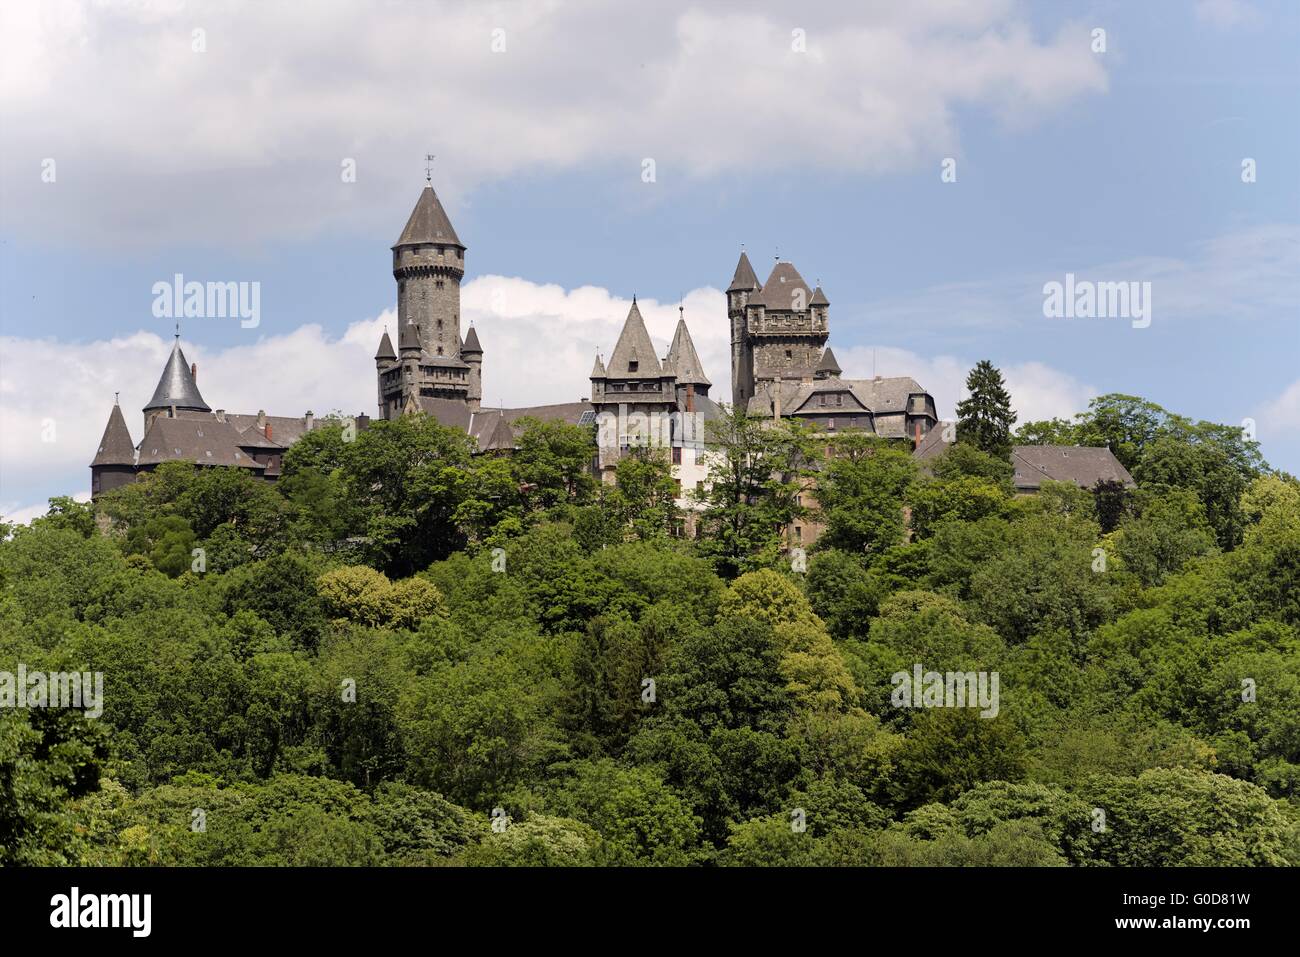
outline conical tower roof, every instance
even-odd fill
[[[438,243],[465,248],[458,238],[443,207],[431,185],[427,185],[423,190],[394,248],[406,245],[430,243]]]
[[[461,350],[462,354],[482,354],[482,349],[474,326],[471,325],[465,338]]]
[[[662,368],[638,307],[634,299],[622,331],[607,366],[609,377],[617,379],[656,379],[662,376]]]
[[[599,355],[597,353],[592,372],[589,378],[593,379],[606,377],[606,368]]]
[[[375,360],[387,360],[396,359],[396,354],[389,336],[387,330],[384,330],[378,350],[375,356]]]
[[[134,445],[119,405],[115,403],[111,412],[96,455],[90,466],[113,465],[133,465],[135,460],[134,453]]]
[[[745,252],[742,251],[731,283],[726,292],[741,291],[751,291],[759,289],[760,285]]]
[[[810,305],[829,305],[829,301],[819,284],[815,289],[811,300],[810,301]]]
[[[668,355],[668,359],[675,373],[678,383],[708,386],[712,384],[705,375],[684,318],[679,320]]]
[[[842,371],[834,357],[832,349],[828,346],[825,350],[818,365],[815,370],[816,373],[822,373],[838,376]]]
[[[422,351],[418,325],[410,322],[401,323],[399,334],[399,348],[403,353],[409,350]]]
[[[202,398],[197,387],[191,368],[184,355],[177,335],[174,341],[173,348],[154,393],[149,403],[144,407],[144,411],[174,407],[178,409],[207,412],[212,411]]]

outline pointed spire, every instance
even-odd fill
[[[792,263],[785,261],[778,261],[763,286],[761,292],[750,302],[763,305],[770,311],[801,311],[806,308],[813,297],[812,291]]]
[[[174,407],[178,409],[207,412],[211,410],[201,397],[190,366],[185,357],[180,345],[179,336],[174,339],[173,348],[154,393],[149,403],[144,407],[144,411]]]
[[[438,243],[457,246],[465,248],[458,238],[443,207],[431,185],[427,185],[422,191],[405,227],[394,248],[407,245],[426,243]]]
[[[810,301],[810,305],[828,306],[829,302],[820,285],[817,285]]]
[[[831,348],[827,346],[815,370],[815,374],[819,377],[832,377],[839,376],[842,371],[835,358]]]
[[[668,354],[668,358],[674,370],[679,384],[690,384],[706,386],[712,385],[704,373],[684,318],[679,318],[674,337]]]
[[[592,372],[589,378],[593,379],[602,378],[606,378],[606,370],[599,353],[597,353]]]
[[[401,324],[399,335],[399,349],[404,354],[413,351],[417,353],[422,352],[422,346],[419,335],[419,328],[417,324],[409,322]]]
[[[474,326],[471,324],[465,337],[461,350],[461,354],[482,354],[482,349]]]
[[[115,402],[96,454],[90,466],[113,465],[134,465],[134,443],[131,437],[119,404]]]
[[[397,358],[390,338],[386,328],[381,339],[380,345],[374,358],[377,360],[394,360]]]
[[[662,368],[638,307],[634,300],[608,365],[608,375],[612,378],[631,378],[635,379],[658,378],[662,375]]]
[[[756,275],[745,252],[742,250],[732,281],[726,292],[745,291],[753,291],[760,288]]]

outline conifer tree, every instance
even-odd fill
[[[1017,417],[1011,406],[1011,400],[1000,371],[987,360],[981,360],[969,373],[966,382],[968,397],[957,404],[957,441],[969,443],[984,452],[1003,458],[1009,456],[1012,447],[1011,428]]]

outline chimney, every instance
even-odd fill
[[[215,412],[215,417],[218,422],[225,423],[225,409],[217,409]]]
[[[192,363],[191,370],[192,379],[193,378],[197,381],[197,362]]]
[[[358,414],[355,419],[358,432],[367,428],[370,420],[370,416],[363,414]]]
[[[305,415],[305,427],[307,431],[312,430],[314,422],[314,411],[308,410]]]
[[[272,425],[268,422],[265,428],[265,435],[268,441],[272,439]]]
[[[257,418],[256,422],[259,429],[265,429],[267,423],[265,410],[259,409],[257,414]]]

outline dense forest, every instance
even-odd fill
[[[277,484],[226,469],[170,464],[88,505],[61,498],[29,526],[0,529],[0,670],[103,672],[103,714],[26,707],[0,709],[0,863],[92,865],[1041,865],[1045,866],[1294,865],[1300,862],[1300,483],[1269,468],[1242,429],[1189,420],[1134,396],[1104,395],[1073,420],[1012,424],[967,405],[955,444],[921,469],[906,445],[859,433],[827,437],[734,415],[712,429],[720,460],[699,503],[698,536],[682,536],[669,464],[651,449],[622,459],[613,486],[592,479],[593,432],[557,423],[529,422],[511,456],[472,455],[467,437],[419,414],[367,427],[331,418],[290,448]],[[1039,495],[1015,496],[1006,454],[1009,442],[1107,445],[1135,477],[1137,488],[1046,483]],[[1001,694],[995,717],[969,707],[898,708],[893,675],[923,669],[998,674]],[[805,556],[782,537],[788,522],[813,508],[826,531]]]

